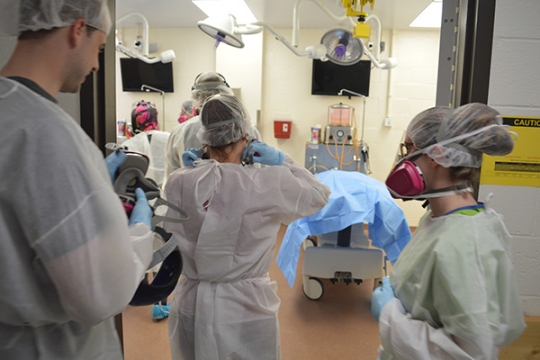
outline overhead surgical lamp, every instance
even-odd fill
[[[311,58],[320,59],[326,56],[326,47],[320,43],[306,48],[305,51],[299,51],[294,47],[280,34],[271,26],[263,22],[256,22],[241,26],[237,26],[236,18],[230,14],[219,17],[210,17],[204,20],[198,22],[198,27],[204,32],[216,40],[214,47],[215,50],[221,42],[239,48],[245,47],[241,35],[244,34],[254,34],[262,32],[265,27],[268,30],[281,42],[294,53],[298,56],[305,56]]]
[[[214,48],[215,50],[221,42],[223,42],[231,46],[238,48],[243,48],[244,46],[241,35],[235,32],[238,27],[236,19],[234,16],[230,14],[222,17],[211,18],[210,17],[205,20],[198,22],[198,27],[204,32],[215,39],[217,40]]]
[[[265,28],[269,31],[290,50],[298,56],[303,56],[324,61],[329,60],[340,65],[351,65],[358,62],[364,53],[376,67],[383,69],[389,69],[397,65],[397,59],[389,59],[379,60],[380,46],[380,22],[376,16],[372,15],[367,17],[363,21],[376,20],[377,29],[376,52],[374,57],[365,47],[362,41],[353,32],[343,29],[336,29],[326,32],[321,39],[321,43],[306,47],[304,51],[297,50],[298,44],[299,16],[299,6],[305,0],[297,0],[294,7],[293,16],[292,44],[269,25],[263,22],[255,22],[245,25],[238,26],[235,16],[228,14],[218,17],[210,17],[198,22],[198,27],[204,32],[216,40],[214,48],[215,50],[221,42],[239,48],[245,47],[241,35],[259,33]],[[325,7],[324,0],[310,0],[320,7],[327,15],[338,22],[349,19],[351,24],[355,24],[348,14],[337,16]],[[354,6],[358,0],[341,0],[344,6]],[[363,2],[375,0],[359,0]],[[368,31],[369,38],[369,25],[367,25]]]
[[[116,21],[117,25],[129,18],[135,16],[142,20],[143,27],[143,31],[142,40],[140,45],[142,50],[141,51],[128,48],[121,43],[117,37],[116,40],[116,49],[129,57],[136,58],[150,64],[159,62],[166,63],[172,62],[175,58],[175,54],[173,50],[168,50],[161,52],[159,57],[149,57],[149,38],[148,40],[149,27],[147,19],[143,15],[139,13],[134,12],[127,14]]]
[[[380,20],[376,15],[368,15],[368,13],[364,11],[364,7],[368,2],[373,9],[374,0],[340,0],[343,6],[346,10],[346,16],[350,18],[353,25],[353,29],[352,33],[355,38],[369,38],[371,34],[371,29],[369,24],[365,23],[369,21],[374,21],[376,32],[376,37],[374,47],[374,55],[368,50],[364,48],[364,52],[371,62],[377,67],[383,69],[390,69],[394,67],[398,64],[398,60],[395,58],[380,59],[380,54],[381,32],[382,32]],[[358,22],[356,24],[350,17],[357,17]],[[361,10],[356,10],[359,4]]]
[[[364,47],[362,42],[358,39],[353,37],[351,32],[343,29],[333,29],[324,34],[321,39],[321,43],[325,46],[328,60],[340,65],[351,65],[359,62],[364,52]]]

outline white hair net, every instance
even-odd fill
[[[234,95],[233,91],[231,90],[224,77],[218,73],[214,72],[203,72],[197,76],[192,87],[192,92],[191,96],[193,101],[193,107],[200,111],[206,99],[214,95],[219,94]]]
[[[506,126],[502,125],[502,117],[496,110],[484,104],[478,103],[470,103],[453,110],[446,107],[436,107],[423,111],[412,120],[407,129],[407,134],[416,148],[420,149],[419,153],[425,153],[441,165],[445,167],[469,167],[476,168],[480,167],[482,160],[482,152],[491,155],[506,155],[512,151],[514,139]]]
[[[239,140],[246,134],[251,127],[250,119],[241,102],[235,96],[218,94],[206,100],[203,106],[200,115],[202,126],[197,135],[198,139],[204,144],[211,146],[222,146],[230,144]]]
[[[85,19],[87,25],[98,29],[108,34],[112,25],[109,11],[106,0],[3,0],[0,6],[0,33],[12,36],[17,36],[21,33],[27,31],[49,30],[55,28],[65,27],[73,24],[75,20],[81,18]]]
[[[181,106],[182,110],[186,112],[191,115],[192,115],[193,112],[192,111],[193,107],[192,100],[186,100],[188,101],[184,101]]]

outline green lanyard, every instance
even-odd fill
[[[471,206],[467,206],[459,208],[458,208],[447,213],[445,215],[455,214],[459,214],[469,216],[473,216],[483,211],[484,211],[484,205],[483,203]]]

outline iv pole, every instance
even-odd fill
[[[364,140],[365,117],[366,105],[366,96],[362,94],[354,92],[350,90],[346,89],[341,89],[338,93],[339,96],[344,95],[343,92],[346,92],[363,98],[363,112],[362,119],[361,136],[360,143],[361,149],[362,159],[364,163],[365,170],[365,174],[370,174],[371,172],[369,165],[369,150],[367,145]],[[350,100],[350,94],[349,97]]]

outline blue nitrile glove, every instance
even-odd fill
[[[374,318],[378,321],[379,319],[380,313],[383,307],[391,300],[395,297],[394,291],[388,277],[386,276],[382,278],[382,286],[375,289],[372,295],[371,304],[371,311]]]
[[[137,188],[135,191],[136,199],[136,203],[131,213],[128,224],[133,225],[136,223],[143,223],[147,225],[151,230],[151,219],[153,215],[153,211],[149,204],[145,194],[141,188]]]
[[[249,144],[243,152],[242,158],[247,158],[251,154],[253,154],[253,161],[259,163],[267,165],[281,165],[283,162],[283,153],[270,146],[263,142],[259,142],[258,140],[255,140]]]
[[[123,150],[119,149],[113,152],[105,158],[105,161],[112,183],[114,183],[116,178],[116,172],[120,166],[124,163],[127,158],[127,156],[124,152]]]
[[[185,150],[183,154],[182,155],[182,161],[185,167],[186,166],[193,166],[194,161],[198,159],[201,159],[204,153],[202,148],[190,148],[186,150]]]

